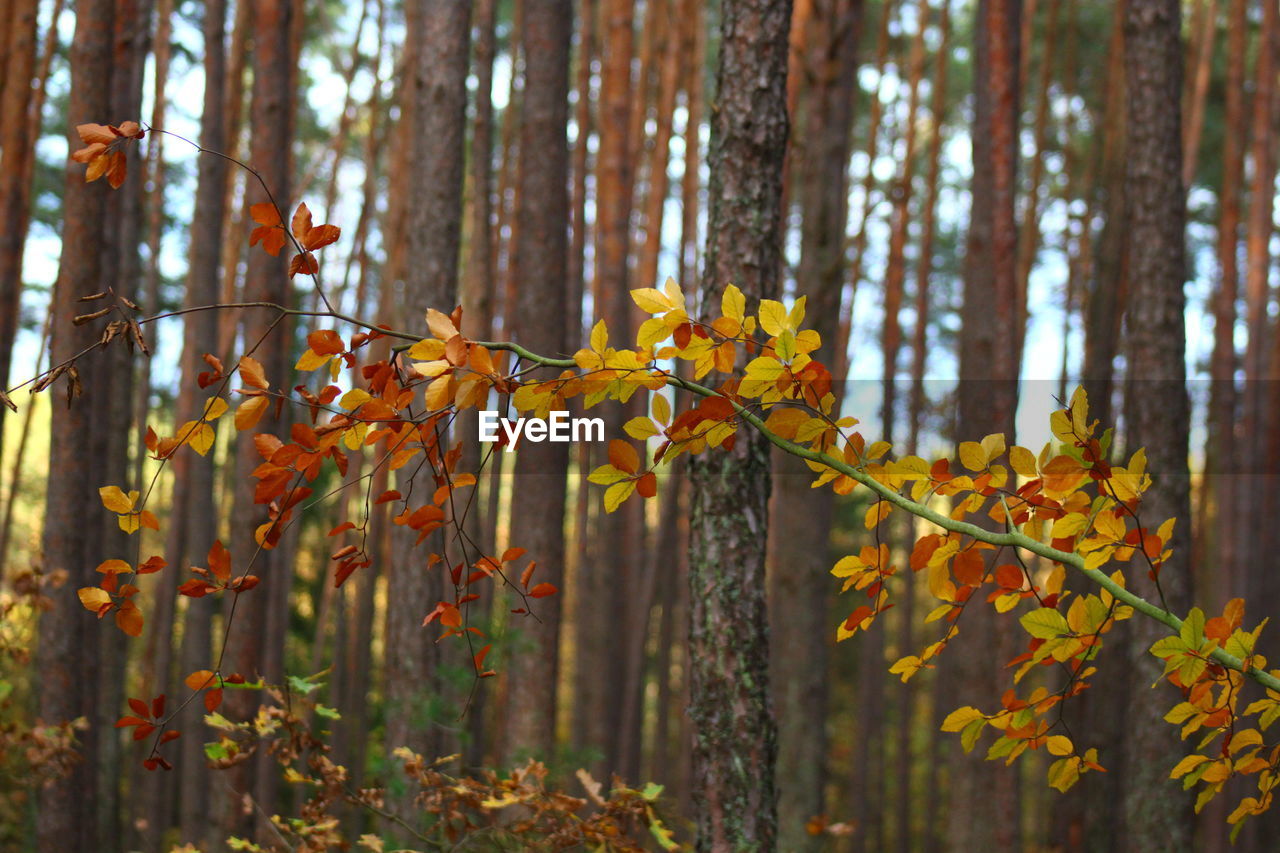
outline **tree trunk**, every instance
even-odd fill
[[[1144,525],[1153,528],[1169,517],[1177,517],[1170,559],[1159,574],[1164,599],[1175,614],[1185,612],[1190,599],[1188,431],[1189,407],[1185,384],[1184,283],[1186,278],[1185,191],[1182,184],[1181,117],[1182,60],[1179,1],[1175,0],[1129,0],[1125,17],[1125,65],[1127,77],[1128,151],[1125,182],[1128,204],[1127,231],[1134,296],[1127,312],[1127,352],[1130,368],[1126,399],[1130,448],[1145,447],[1154,484],[1140,508]],[[1142,686],[1160,681],[1161,665],[1147,650],[1162,633],[1156,622],[1132,623],[1127,648],[1128,679],[1131,685],[1124,744],[1124,849],[1132,851],[1190,851],[1193,834],[1189,797],[1168,782],[1169,760],[1181,747],[1177,731],[1162,720],[1164,703]],[[1135,572],[1129,586],[1148,598],[1154,594],[1144,572]],[[1172,701],[1168,688],[1161,684],[1159,694]]]
[[[208,153],[199,156],[194,219],[206,225],[192,230],[184,308],[217,303],[220,289],[219,263],[222,253],[222,227],[228,201],[225,190],[229,166],[223,158]],[[215,503],[214,459],[181,452],[174,459],[173,529],[181,531],[178,547],[166,547],[173,579],[183,576],[188,565],[205,565],[206,556],[218,533],[218,517],[207,510]],[[226,0],[211,0],[205,4],[203,25],[205,89],[200,145],[216,152],[226,149],[227,120],[225,98],[226,66],[225,37],[227,12]],[[207,793],[207,773],[202,745],[209,738],[199,713],[182,722],[179,834],[184,843],[212,842]],[[186,314],[181,379],[176,417],[179,424],[198,415],[202,404],[194,380],[207,367],[202,358],[206,352],[228,360],[230,353],[218,351],[219,312],[207,311]],[[186,604],[179,676],[210,667],[212,660],[212,630],[213,602],[205,598],[188,598]]]
[[[449,313],[457,303],[462,210],[461,191],[465,160],[466,118],[466,76],[469,59],[471,1],[415,0],[406,9],[406,27],[411,41],[407,88],[409,132],[408,204],[406,211],[403,322],[420,329],[427,308]],[[432,629],[423,629],[422,620],[445,595],[445,567],[429,565],[427,551],[444,553],[443,535],[435,535],[417,548],[412,548],[412,533],[400,528],[392,531],[392,555],[388,568],[387,645],[386,686],[387,708],[386,749],[405,746],[429,758],[456,751],[457,743],[444,728],[454,729],[461,706],[455,707],[459,685],[442,678],[443,644],[435,645]],[[391,799],[398,813],[410,813],[411,792]],[[426,483],[419,481],[413,494],[420,494]],[[402,477],[400,491],[410,494]]]
[[[108,620],[98,623],[88,619],[75,594],[78,587],[97,584],[95,568],[101,558],[101,526],[85,520],[102,518],[103,512],[97,493],[103,470],[102,462],[85,443],[110,390],[89,382],[83,394],[65,409],[59,399],[53,406],[43,542],[43,571],[57,585],[48,590],[52,605],[40,618],[36,665],[41,675],[38,685],[39,719],[46,725],[69,723],[84,716],[92,725],[77,737],[81,760],[68,774],[39,789],[36,820],[38,850],[84,853],[97,849],[96,785],[98,669],[97,649],[107,630],[119,630]],[[100,257],[108,247],[107,188],[85,182],[83,165],[69,162],[66,174],[61,260],[55,288],[50,362],[57,365],[93,343],[101,333],[96,324],[72,326],[72,318],[82,312],[78,298],[101,290]],[[83,0],[79,5],[71,51],[72,82],[68,111],[70,151],[81,146],[73,127],[79,123],[103,121],[101,112],[110,99],[115,8],[113,0]],[[60,397],[66,379],[51,392]]]
[[[692,693],[690,713],[694,723],[694,798],[700,850],[773,849],[776,838],[775,786],[776,735],[768,684],[769,658],[765,601],[765,549],[769,488],[769,457],[763,437],[741,433],[733,449],[691,459],[691,532],[690,555]],[[782,170],[787,141],[786,78],[791,3],[784,0],[727,0],[722,7],[716,110],[712,118],[708,233],[701,305],[717,305],[725,284],[733,281],[748,298],[747,311],[754,311],[759,299],[778,296]]]
[[[233,599],[224,657],[227,669],[253,681],[258,677],[280,679],[280,673],[266,672],[272,589],[291,584],[291,570],[278,551],[258,550],[253,532],[266,520],[264,510],[254,502],[254,470],[261,461],[250,430],[236,437],[235,489],[230,541],[233,573],[244,573],[257,553],[251,572],[264,580],[258,588]],[[253,46],[254,72],[250,111],[253,129],[249,157],[278,204],[288,207],[290,198],[289,153],[292,142],[294,91],[290,38],[293,11],[291,0],[263,0],[256,4]],[[289,342],[283,316],[258,308],[244,322],[244,352],[259,361],[271,386],[290,388]],[[258,762],[250,759],[227,772],[232,795],[223,832],[248,837],[269,831],[252,800],[258,785]],[[277,258],[257,250],[249,252],[244,288],[245,300],[291,305],[291,289],[286,267],[290,252],[283,250]],[[261,698],[254,691],[229,691],[223,712],[233,719],[251,719]],[[258,432],[277,433],[287,422],[269,409],[258,426]],[[266,191],[255,180],[246,183],[246,204],[268,202]],[[291,210],[281,211],[287,221]]]
[[[828,544],[834,499],[830,490],[810,488],[814,475],[803,461],[782,453],[773,454],[774,494],[770,509],[769,608],[772,648],[770,673],[778,722],[778,829],[782,850],[816,850],[820,839],[809,835],[804,824],[822,812],[827,750],[826,725],[829,574]],[[862,0],[823,0],[814,3],[805,34],[808,45],[802,60],[808,81],[802,100],[804,122],[797,191],[803,212],[797,291],[807,296],[807,314],[823,341],[823,352],[834,353],[845,273],[844,253],[848,208],[848,168],[857,64],[857,42],[861,32]]]
[[[977,7],[974,86],[973,177],[970,221],[964,263],[964,297],[960,351],[957,440],[979,440],[988,433],[1002,433],[1013,443],[1021,354],[1023,302],[1017,279],[1017,226],[1014,212],[1017,187],[1019,96],[1018,86],[1020,0],[981,0]],[[948,842],[954,850],[1017,849],[1020,817],[1015,775],[984,759],[980,749],[968,755],[952,744]],[[1004,676],[990,665],[991,649],[1004,660],[1013,656],[1011,629],[980,601],[974,601],[961,634],[951,645],[954,692],[946,701],[953,706],[986,704],[1003,692]]]
[[[34,160],[36,139],[29,117],[29,108],[34,90],[31,84],[36,68],[37,20],[38,0],[11,0],[3,9],[10,15],[4,19],[7,32],[6,57],[3,79],[0,83],[0,149],[3,153],[3,167],[0,171],[0,389],[8,388],[12,352],[18,329],[22,283],[22,266],[29,214],[31,184],[29,163]],[[0,459],[3,455],[5,407],[0,405]]]
[[[522,44],[526,59],[521,138],[521,150],[538,152],[538,167],[520,170],[519,241],[517,245],[519,341],[536,352],[562,352],[566,349],[564,319],[568,254],[568,181],[569,159],[567,139],[569,59],[573,25],[572,0],[526,0]],[[505,742],[508,763],[528,752],[550,761],[554,750],[561,598],[558,594],[537,602],[535,618],[527,616],[515,623],[523,639],[513,640],[507,673],[508,705]],[[528,549],[527,560],[537,560],[536,581],[563,587],[565,495],[569,449],[561,442],[524,442],[516,454],[511,523],[511,544]]]

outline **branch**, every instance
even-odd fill
[[[776,447],[790,454],[831,468],[869,488],[882,498],[916,516],[947,530],[993,545],[1020,548],[1072,568],[1125,604],[1170,628],[1175,634],[1180,632],[1183,622],[1181,618],[1123,587],[1101,570],[1087,568],[1083,556],[1058,549],[1021,533],[991,531],[969,522],[956,520],[885,485],[864,471],[843,461],[822,454],[772,433],[762,419],[735,401],[729,399],[737,414]],[[1243,674],[1268,689],[1280,691],[1280,679],[1263,670],[1253,667],[1221,648],[1217,648],[1208,656],[1216,663]],[[572,368],[578,366],[574,360],[540,356],[514,343],[502,342],[475,342],[480,346],[493,350],[508,350],[531,362],[550,367]],[[698,383],[669,374],[666,380],[668,385],[687,390],[704,397],[722,396],[712,389]]]

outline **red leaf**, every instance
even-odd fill
[[[138,716],[145,717],[149,717],[149,710],[147,705],[143,700],[135,698],[128,698],[128,705]]]
[[[535,598],[546,597],[557,593],[557,587],[549,583],[543,582],[533,587],[529,592],[529,596]]]

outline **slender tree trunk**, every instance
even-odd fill
[[[59,402],[53,406],[43,545],[44,576],[61,584],[50,589],[51,607],[41,615],[36,663],[41,675],[38,685],[39,719],[48,726],[69,723],[81,717],[97,722],[97,645],[112,623],[86,621],[75,591],[79,586],[94,585],[101,540],[98,525],[84,523],[103,515],[95,491],[102,472],[101,461],[85,447],[98,407],[106,404],[104,390],[90,383],[68,409]],[[71,319],[82,312],[78,297],[98,292],[101,283],[100,256],[107,247],[106,188],[85,182],[83,166],[72,162],[67,167],[63,224],[63,251],[54,292],[51,363],[60,363],[94,342],[101,332],[91,324],[72,326]],[[97,845],[95,760],[99,737],[96,725],[78,734],[78,751],[82,759],[64,776],[40,788],[37,806],[37,846],[40,851],[93,851]],[[72,79],[68,113],[70,151],[81,145],[74,128],[77,123],[100,121],[103,105],[109,103],[115,10],[113,0],[81,0],[71,50]],[[53,390],[59,394],[70,376]]]
[[[1017,226],[1014,212],[1017,189],[1019,94],[1018,88],[1020,0],[981,0],[976,8],[972,201],[964,267],[964,298],[960,347],[960,379],[957,439],[976,440],[997,431],[1013,442],[1021,355],[1023,300],[1017,281]],[[954,850],[1016,849],[1019,843],[1020,815],[1014,775],[984,760],[980,750],[965,755],[952,745],[948,842]],[[953,705],[980,705],[1003,691],[1003,672],[992,672],[990,649],[1003,659],[1012,658],[1011,631],[977,600],[965,615],[966,624],[952,653],[955,693],[946,700]]]
[[[443,0],[415,0],[406,8],[408,34],[413,43],[408,69],[410,183],[407,212],[403,322],[420,324],[428,308],[448,313],[456,305],[462,216],[461,193],[465,159],[466,119],[466,80],[472,3]],[[429,565],[428,552],[444,552],[443,536],[434,536],[417,549],[412,547],[411,533],[395,529],[388,578],[387,633],[387,749],[406,746],[429,758],[456,751],[456,742],[444,727],[454,729],[460,709],[459,684],[442,676],[443,651],[421,621],[446,595],[444,567]],[[410,812],[411,796],[393,797],[397,812]],[[411,493],[402,480],[400,491]]]
[[[1086,336],[1082,372],[1082,385],[1088,394],[1091,414],[1102,423],[1112,423],[1112,397],[1114,386],[1114,361],[1119,348],[1120,322],[1126,304],[1129,285],[1128,252],[1131,242],[1125,231],[1126,204],[1124,176],[1127,127],[1125,104],[1125,57],[1124,4],[1116,3],[1113,13],[1113,26],[1109,43],[1100,174],[1100,186],[1105,199],[1100,204],[1104,218],[1095,254],[1096,260],[1084,302]]]
[[[806,832],[805,823],[822,812],[826,774],[827,655],[829,579],[828,543],[833,503],[830,490],[810,488],[814,475],[802,461],[785,454],[773,455],[774,495],[770,508],[769,595],[773,697],[778,716],[779,846],[787,850],[815,850],[819,840]],[[797,160],[798,194],[803,213],[797,291],[807,296],[807,315],[823,340],[824,352],[833,352],[845,275],[844,254],[848,209],[848,173],[859,38],[863,5],[862,0],[822,0],[813,3],[805,32],[806,52],[800,59],[807,82],[802,99],[804,118],[803,148]]]
[[[29,108],[34,90],[31,85],[36,68],[38,1],[34,0],[10,0],[0,11],[5,12],[6,46],[3,79],[0,83],[0,149],[3,153],[3,167],[0,171],[0,390],[8,387],[12,352],[18,329],[22,283],[22,266],[29,214],[30,186],[30,170],[28,163],[34,160],[36,136],[29,120]],[[0,459],[3,455],[4,419],[9,410],[0,405]]]
[[[254,502],[252,473],[261,461],[250,430],[237,436],[235,466],[235,490],[229,540],[233,573],[244,573],[257,551],[252,572],[264,580],[259,587],[234,599],[234,613],[223,614],[230,623],[224,653],[226,668],[251,680],[260,676],[278,679],[280,674],[265,671],[272,589],[291,584],[290,568],[277,551],[258,550],[253,532],[266,519],[263,510]],[[263,0],[255,5],[251,110],[252,137],[249,156],[279,205],[290,204],[289,153],[292,142],[294,91],[290,38],[293,10],[291,0]],[[245,351],[262,364],[267,380],[275,387],[290,387],[289,344],[281,315],[260,310],[247,317],[244,324]],[[289,252],[273,257],[261,251],[251,251],[249,255],[244,288],[246,300],[291,305],[291,290],[286,268]],[[262,832],[267,831],[251,799],[258,787],[258,763],[250,760],[228,771],[231,796],[224,832],[249,837],[255,826]],[[233,719],[247,719],[254,715],[260,697],[252,691],[229,691],[224,712]],[[263,189],[253,180],[246,186],[246,204],[269,201]],[[269,410],[259,425],[258,432],[271,432],[282,428],[282,421]]]
[[[521,169],[519,241],[517,245],[519,339],[524,346],[542,352],[564,352],[565,282],[568,258],[567,234],[569,157],[566,130],[568,116],[569,62],[573,24],[572,0],[526,0],[521,43],[526,57],[521,150],[539,152],[538,168]],[[547,760],[553,756],[558,672],[560,597],[556,595],[538,602],[535,619],[526,617],[517,624],[529,652],[513,651],[508,666],[507,761],[529,751]],[[569,449],[561,442],[523,443],[516,455],[514,497],[511,518],[511,541],[538,563],[535,579],[563,587],[565,496]]]
[[[1186,104],[1187,118],[1184,129],[1182,178],[1184,186],[1189,188],[1194,181],[1204,120],[1204,115],[1212,69],[1212,60],[1217,30],[1217,0],[1200,0],[1196,8],[1195,18],[1192,27],[1194,54],[1194,74],[1190,75]]]
[[[1186,278],[1185,191],[1182,182],[1181,119],[1182,59],[1178,0],[1128,0],[1125,18],[1128,136],[1125,181],[1129,209],[1127,235],[1134,292],[1127,314],[1127,358],[1131,361],[1126,399],[1130,448],[1146,447],[1148,470],[1155,481],[1140,510],[1144,526],[1154,528],[1170,516],[1179,519],[1171,546],[1174,554],[1160,572],[1161,597],[1174,612],[1184,612],[1189,603],[1191,582],[1186,518],[1190,518],[1188,458],[1189,406],[1185,384],[1184,283]],[[1190,851],[1193,834],[1190,801],[1178,788],[1167,784],[1168,760],[1180,747],[1177,731],[1162,721],[1162,703],[1142,686],[1159,681],[1162,665],[1147,652],[1160,633],[1154,622],[1132,623],[1126,650],[1130,691],[1124,743],[1124,848],[1131,851]],[[1149,598],[1155,594],[1144,572],[1135,572],[1130,585]]]
[[[172,526],[175,532],[166,549],[174,582],[191,564],[204,565],[209,550],[218,534],[218,518],[207,509],[215,503],[214,461],[210,458],[181,452],[171,462],[175,467]],[[199,157],[194,219],[208,225],[192,230],[184,308],[217,302],[220,288],[219,262],[222,254],[222,227],[228,201],[225,190],[229,166],[223,158],[208,153]],[[226,51],[224,44],[227,14],[226,0],[210,0],[204,7],[203,33],[204,45],[205,99],[201,121],[200,145],[216,152],[227,146],[227,117],[225,109]],[[185,735],[181,743],[179,826],[183,842],[209,843],[213,825],[209,816],[205,759],[201,745],[207,738],[198,713],[182,723]],[[218,351],[219,313],[210,311],[186,314],[180,390],[176,414],[178,424],[198,415],[202,402],[195,390],[195,377],[208,367],[202,360],[206,352],[228,360],[230,353]],[[189,598],[186,603],[179,675],[211,667],[213,601]]]
[[[835,357],[833,375],[844,376],[848,369],[847,350],[851,332],[854,305],[864,266],[867,238],[867,224],[875,208],[871,199],[875,186],[874,170],[870,168],[878,155],[878,144],[881,122],[884,109],[881,94],[889,47],[889,25],[897,0],[885,0],[881,5],[875,52],[876,86],[869,99],[868,134],[866,145],[867,167],[864,173],[857,231],[853,239],[851,264],[849,272],[850,294],[842,303],[838,336],[835,342]]]
[[[690,555],[692,693],[690,713],[694,723],[694,804],[698,819],[698,850],[773,849],[776,837],[775,787],[776,735],[768,684],[769,658],[765,601],[765,547],[770,476],[768,448],[759,435],[740,434],[733,450],[691,460],[691,532]],[[701,305],[717,305],[725,284],[733,281],[748,298],[747,311],[754,311],[759,299],[777,297],[781,230],[781,180],[787,140],[786,75],[791,3],[784,0],[727,0],[722,7],[716,110],[712,118],[708,233]]]
[[[634,165],[630,135],[635,94],[631,76],[634,51],[634,5],[632,0],[604,0],[601,7],[602,45],[595,232],[596,246],[592,291],[596,317],[605,321],[616,337],[631,334],[633,310],[627,294]],[[620,511],[602,517],[596,544],[580,574],[583,580],[580,601],[595,602],[583,615],[577,658],[577,692],[582,724],[578,744],[603,753],[603,759],[592,767],[598,778],[607,778],[614,769],[620,732],[621,681],[609,658],[610,638],[620,617],[625,618],[625,597],[632,584],[635,550],[629,551],[623,540],[634,544],[635,531],[627,529],[633,513]],[[607,435],[620,433],[622,406],[611,404],[602,409]]]
[[[1245,355],[1245,385],[1241,459],[1266,460],[1265,439],[1267,392],[1266,348],[1268,341],[1268,280],[1272,258],[1270,248],[1274,227],[1277,121],[1280,117],[1276,79],[1277,50],[1280,46],[1280,10],[1275,3],[1264,3],[1255,74],[1252,139],[1252,183],[1246,233],[1246,286],[1248,342]],[[1250,533],[1264,528],[1262,520],[1273,517],[1268,512],[1277,509],[1274,488],[1268,488],[1268,481],[1250,474],[1236,494],[1238,518],[1237,539],[1241,544],[1240,571],[1231,595],[1261,594],[1267,543]],[[1265,608],[1276,599],[1264,599],[1260,604]]]
[[[1214,339],[1210,369],[1210,395],[1203,481],[1200,493],[1202,519],[1208,506],[1213,508],[1213,524],[1203,523],[1214,559],[1214,574],[1226,585],[1222,592],[1229,590],[1238,568],[1236,563],[1237,545],[1233,534],[1235,477],[1234,432],[1237,416],[1235,331],[1239,282],[1238,254],[1241,218],[1240,208],[1247,129],[1244,96],[1247,9],[1245,0],[1229,0],[1226,90],[1222,160],[1222,182],[1218,196],[1217,262],[1219,275],[1213,295]],[[1213,606],[1219,610],[1225,599]]]

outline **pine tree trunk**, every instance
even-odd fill
[[[960,380],[957,433],[959,440],[978,440],[990,433],[1002,433],[1013,443],[1021,353],[1023,305],[1017,278],[1017,228],[1015,210],[1020,95],[1018,89],[1020,0],[981,0],[976,11],[975,47],[972,203],[964,266],[964,298],[960,344]],[[981,748],[966,755],[952,744],[948,843],[953,850],[1016,849],[1020,841],[1019,810],[1015,775],[984,759]],[[1011,629],[979,600],[965,614],[963,631],[951,645],[953,690],[946,700],[952,707],[985,704],[1004,690],[1004,672],[993,667],[991,657],[1012,658]]]
[[[536,352],[563,352],[566,347],[564,322],[568,249],[567,241],[569,156],[567,139],[569,59],[573,25],[572,0],[525,0],[522,45],[526,59],[521,138],[521,150],[538,152],[538,168],[521,169],[519,241],[517,245],[519,342]],[[513,640],[507,677],[509,696],[505,740],[508,764],[519,755],[531,753],[547,761],[554,753],[561,597],[556,595],[535,602],[536,619],[528,616],[513,623],[524,639]],[[547,582],[563,589],[565,494],[569,448],[559,442],[524,442],[516,453],[510,535],[512,544],[529,550],[522,562],[536,560],[535,582]]]
[[[691,459],[690,644],[692,675],[690,714],[694,722],[694,805],[698,818],[698,850],[773,849],[776,839],[775,783],[776,731],[769,692],[765,589],[765,550],[769,488],[769,453],[761,436],[741,433],[732,451]],[[722,5],[716,109],[712,118],[708,233],[701,305],[717,305],[725,284],[733,281],[747,297],[752,312],[760,299],[779,296],[778,274],[781,231],[781,180],[787,140],[786,77],[791,3],[784,0],[729,0]]]
[[[81,760],[66,775],[39,789],[36,814],[37,846],[42,853],[89,853],[97,848],[96,782],[97,728],[97,648],[106,630],[117,630],[110,620],[99,623],[84,620],[85,612],[76,597],[77,587],[96,584],[101,541],[100,526],[84,520],[103,518],[97,491],[103,471],[102,462],[87,445],[98,406],[106,406],[109,389],[85,382],[85,393],[65,408],[60,398],[70,376],[50,389],[55,398],[51,427],[49,471],[44,524],[43,569],[46,577],[62,583],[48,591],[52,606],[40,616],[37,653],[39,718],[47,725],[64,724],[84,716],[92,725],[76,737]],[[67,167],[62,235],[63,249],[55,288],[50,362],[57,365],[96,341],[101,331],[92,324],[72,326],[72,318],[82,312],[78,298],[101,290],[100,257],[107,248],[107,187],[86,183],[82,165],[72,162]],[[80,147],[75,124],[102,121],[101,111],[110,98],[115,10],[113,0],[81,0],[71,50],[71,91],[68,105],[69,151]]]
[[[252,430],[237,436],[235,462],[235,486],[229,544],[233,573],[244,573],[253,559],[252,573],[263,579],[259,587],[234,599],[234,614],[223,613],[231,621],[224,656],[226,669],[253,680],[260,676],[279,679],[280,674],[267,671],[272,590],[291,584],[291,568],[278,551],[257,550],[254,532],[266,519],[264,508],[254,502],[254,471],[262,460],[252,440]],[[289,172],[294,90],[290,38],[293,10],[291,0],[264,0],[255,5],[253,57],[254,74],[250,108],[253,131],[249,156],[278,205],[287,207],[291,198]],[[257,309],[244,320],[244,352],[260,362],[272,387],[291,388],[290,349],[284,317],[267,309]],[[232,793],[223,832],[249,837],[269,831],[251,800],[259,786],[258,762],[250,759],[226,772]],[[290,252],[283,250],[277,258],[257,250],[249,252],[244,288],[245,299],[290,306],[291,290],[286,266]],[[253,717],[261,696],[252,691],[228,691],[224,713],[234,720]],[[274,432],[283,428],[285,420],[268,409],[256,432]],[[254,180],[246,183],[246,204],[268,202],[267,194]],[[286,221],[292,211],[282,210]]]
[[[826,769],[827,657],[829,578],[828,548],[833,502],[830,490],[810,488],[814,475],[802,461],[786,454],[773,454],[774,493],[770,508],[769,573],[769,608],[771,641],[771,679],[778,722],[778,833],[782,850],[816,850],[819,839],[807,833],[805,823],[822,812]],[[804,118],[803,148],[796,160],[797,195],[803,212],[797,291],[807,296],[807,316],[823,342],[824,361],[835,352],[840,303],[845,277],[844,251],[848,206],[848,175],[857,54],[863,3],[859,0],[824,0],[813,3],[805,35],[808,44],[801,60],[808,82],[800,97]]]
[[[412,45],[407,71],[410,128],[408,173],[392,179],[409,181],[406,213],[403,322],[419,329],[428,308],[448,313],[457,305],[462,213],[461,193],[465,161],[466,121],[466,77],[469,60],[471,1],[415,0],[406,7],[406,26]],[[460,646],[446,652],[421,620],[453,590],[446,590],[445,567],[462,556],[447,553],[442,533],[433,536],[415,548],[411,531],[398,527],[391,532],[392,549],[388,572],[386,695],[387,699],[386,749],[405,746],[429,759],[458,750],[453,734],[464,686],[443,676],[442,662],[455,662]],[[412,791],[390,799],[396,812],[411,814]],[[405,494],[421,495],[426,483],[422,474],[413,491],[402,477],[399,488]],[[428,553],[438,553],[448,558],[444,564],[430,565]]]
[[[0,390],[8,387],[12,352],[18,329],[22,283],[22,266],[29,214],[30,190],[30,162],[34,160],[35,137],[29,119],[29,107],[34,91],[31,85],[36,66],[38,0],[11,0],[3,7],[6,38],[5,62],[0,88],[0,144],[4,166],[0,171]],[[3,425],[8,409],[0,405],[0,459],[4,453]]]
[[[1165,563],[1159,577],[1164,599],[1175,614],[1185,612],[1190,599],[1188,431],[1189,407],[1185,384],[1184,283],[1186,278],[1185,193],[1182,183],[1181,119],[1182,61],[1179,3],[1175,0],[1129,0],[1125,18],[1125,65],[1127,78],[1128,152],[1125,182],[1128,205],[1127,230],[1133,298],[1127,312],[1129,376],[1126,398],[1130,448],[1145,447],[1153,485],[1140,508],[1145,526],[1158,526],[1165,518],[1176,517],[1171,559]],[[1128,681],[1131,686],[1124,743],[1124,850],[1172,853],[1192,849],[1191,800],[1167,779],[1169,757],[1182,747],[1177,731],[1162,720],[1162,709],[1175,698],[1163,683],[1154,694],[1144,687],[1160,680],[1161,665],[1147,650],[1162,633],[1156,622],[1132,623],[1127,647]],[[1134,572],[1129,586],[1149,599],[1156,595],[1144,572]]]

